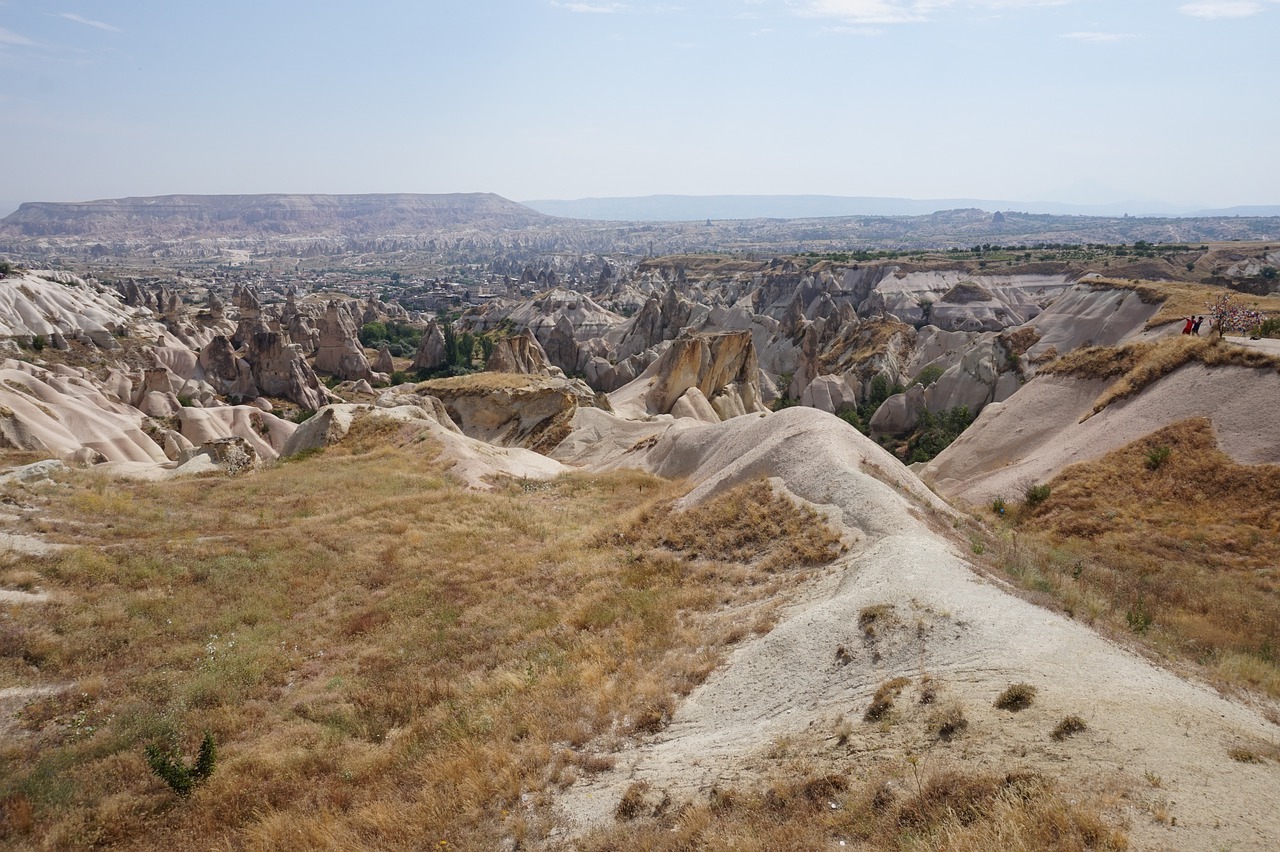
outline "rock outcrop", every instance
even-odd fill
[[[373,380],[373,372],[357,337],[356,325],[346,311],[335,301],[329,301],[319,323],[319,338],[315,360],[315,371],[335,376],[341,380]]]
[[[751,333],[740,331],[711,334],[694,334],[680,337],[635,381],[615,393],[617,398],[611,397],[614,407],[621,409],[637,406],[646,414],[670,414],[677,403],[689,390],[696,388],[722,420],[748,413],[767,411],[762,401],[758,366]],[[700,408],[695,397],[688,402],[696,410]]]
[[[198,362],[205,379],[220,396],[235,400],[251,399],[258,396],[258,388],[254,378],[252,366],[244,359],[238,356],[232,342],[225,336],[217,335],[200,352]]]
[[[327,403],[327,396],[314,371],[306,360],[301,348],[296,344],[288,343],[284,335],[278,332],[260,332],[252,338],[246,358],[250,365],[252,378],[261,394],[291,401],[305,409],[316,410]]]
[[[523,447],[545,453],[550,452],[568,434],[573,415],[580,406],[598,406],[596,395],[585,383],[560,377],[491,373],[490,372],[424,382],[416,388],[416,393],[438,398],[444,405],[450,417],[467,436],[504,447]]]
[[[374,372],[389,375],[394,371],[394,364],[392,355],[388,344],[384,341],[380,348],[377,356],[371,366],[371,368]]]
[[[546,353],[532,332],[526,329],[522,334],[504,338],[498,341],[486,365],[486,370],[491,372],[546,376],[552,375],[552,368],[548,361]]]
[[[442,330],[436,320],[430,320],[415,353],[411,368],[416,371],[429,371],[438,369],[445,365],[447,357],[446,341]]]

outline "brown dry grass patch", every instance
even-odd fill
[[[426,395],[441,391],[448,391],[454,394],[485,393],[495,390],[515,389],[519,390],[546,387],[553,382],[548,377],[522,374],[494,372],[485,371],[458,376],[428,380],[417,384],[414,392]]]
[[[995,708],[1016,712],[1025,709],[1031,705],[1038,691],[1035,686],[1025,683],[1011,684],[999,695],[994,703]]]
[[[1078,349],[1041,369],[1042,373],[1064,375],[1087,379],[1117,379],[1096,399],[1091,413],[1085,416],[1082,421],[1106,408],[1110,404],[1136,394],[1159,379],[1190,363],[1201,363],[1208,367],[1235,366],[1257,369],[1280,370],[1280,358],[1257,350],[1232,344],[1218,338],[1203,338],[1180,335],[1153,342],[1134,343],[1123,347],[1086,347]]]
[[[1125,834],[1110,825],[1097,798],[1065,794],[1050,780],[1034,773],[1015,772],[1002,775],[944,769],[923,775],[873,776],[861,781],[844,774],[804,774],[777,781],[760,790],[715,789],[705,798],[674,807],[644,807],[629,799],[626,821],[590,834],[577,845],[585,852],[624,849],[666,850],[717,849],[773,850],[838,848],[842,842],[853,848],[912,850],[928,848],[973,850],[979,852],[1014,849],[1061,850],[1121,850],[1129,847]],[[635,791],[654,799],[653,790]]]
[[[1209,420],[1197,418],[1174,424],[1097,460],[1070,466],[1051,482],[1051,498],[1019,520],[1016,543],[1006,541],[997,557],[1004,569],[1030,588],[1053,595],[1070,614],[1091,623],[1096,621],[1140,638],[1164,652],[1205,665],[1219,679],[1280,697],[1280,477],[1280,466],[1239,466],[1219,449]],[[1151,452],[1167,447],[1167,458],[1154,469],[1147,463]]]
[[[665,725],[678,699],[707,677],[741,633],[741,618],[767,623],[769,606],[806,576],[796,565],[833,552],[834,535],[812,516],[758,484],[744,486],[692,511],[693,522],[671,506],[683,487],[635,472],[565,477],[538,488],[475,493],[450,482],[426,444],[385,445],[357,454],[329,453],[241,477],[150,484],[79,475],[50,499],[50,520],[79,522],[88,544],[42,560],[22,560],[56,601],[13,611],[0,646],[0,674],[7,684],[71,683],[68,692],[30,704],[18,734],[0,742],[1,844],[26,847],[219,848],[493,848],[545,839],[555,821],[549,803],[554,792],[585,774],[607,770],[624,738]],[[218,741],[219,763],[209,781],[181,802],[146,769],[142,748],[157,739],[175,735],[189,754],[206,728]],[[369,444],[396,438],[371,419]]]
[[[888,680],[880,684],[873,696],[871,701],[863,717],[865,721],[874,722],[882,720],[892,709],[895,701],[905,687],[911,683],[909,678],[899,676]]]

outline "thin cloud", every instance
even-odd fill
[[[120,28],[110,24],[86,18],[74,13],[62,12],[55,16],[77,23],[99,29],[104,31],[118,33],[123,32]]]
[[[4,28],[0,27],[0,44],[14,45],[19,46],[31,46],[35,43],[27,38]]]
[[[801,17],[828,18],[840,19],[856,25],[918,23],[930,20],[934,11],[953,6],[979,7],[994,10],[1065,5],[1075,0],[790,0],[789,4]]]
[[[1208,19],[1231,18],[1240,18],[1252,16],[1265,10],[1262,4],[1253,0],[1199,0],[1199,2],[1188,3],[1179,7],[1179,11],[1190,16]]]
[[[806,0],[797,10],[798,14],[805,17],[841,19],[856,24],[893,24],[921,22],[927,20],[929,11],[938,6],[938,2],[904,2],[900,0]]]
[[[575,13],[588,14],[614,14],[627,11],[628,7],[624,4],[618,3],[607,3],[603,4],[579,2],[559,2],[559,0],[551,0],[551,6]]]
[[[1062,38],[1097,44],[1102,44],[1113,43],[1133,38],[1133,34],[1102,32],[1087,32],[1076,32],[1061,34]]]
[[[1066,5],[1074,0],[972,0],[973,4],[991,8],[1041,7]]]
[[[836,26],[825,29],[826,32],[849,35],[864,36],[878,36],[883,35],[884,30],[876,27],[849,26]]]

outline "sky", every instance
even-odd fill
[[[1280,202],[1280,0],[516,0],[203,0],[0,0],[0,216],[24,201],[69,201],[179,193],[493,192],[515,200],[668,194],[810,194],[934,198],[966,197],[1095,203],[1136,200],[1213,207]]]

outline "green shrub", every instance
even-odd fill
[[[1143,634],[1149,629],[1154,620],[1152,613],[1147,609],[1143,598],[1138,598],[1126,613],[1126,621],[1131,631],[1137,634]]]
[[[216,761],[216,746],[211,732],[206,730],[194,762],[190,767],[184,761],[173,738],[153,743],[145,747],[145,755],[149,767],[159,777],[178,795],[184,797],[188,796],[197,785],[204,782],[213,772]]]
[[[908,441],[907,447],[908,459],[911,463],[930,461],[952,443],[968,426],[972,421],[967,406],[960,405],[935,415],[926,409],[922,411],[917,422],[917,430]]]
[[[940,378],[944,372],[943,368],[937,365],[929,365],[924,368],[918,373],[913,381],[911,386],[919,385],[926,388]]]
[[[14,268],[11,262],[5,260],[0,262],[0,277],[6,276],[14,272]]]
[[[1024,501],[1028,507],[1034,507],[1044,503],[1049,497],[1051,492],[1049,484],[1033,484],[1028,485],[1025,489],[1024,494]]]
[[[993,513],[1003,516],[1006,514],[1006,503],[1004,499],[1000,497],[996,497],[992,502],[992,509]]]
[[[384,341],[393,355],[399,357],[411,357],[416,351],[424,332],[422,328],[404,323],[390,322],[372,322],[362,325],[358,335],[361,345],[370,348],[379,348]]]
[[[1165,445],[1161,445],[1148,449],[1145,456],[1145,466],[1150,470],[1154,471],[1160,468],[1169,458],[1171,451],[1169,447]]]

